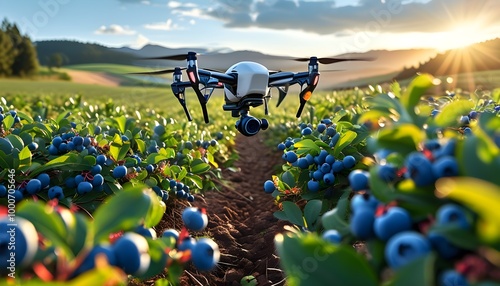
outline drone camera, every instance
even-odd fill
[[[243,114],[239,120],[237,121],[235,125],[238,131],[242,134],[246,136],[251,136],[255,135],[261,130],[265,130],[268,128],[269,124],[267,120],[265,119],[260,120],[253,116],[247,114]]]

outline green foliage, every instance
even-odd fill
[[[312,134],[300,136],[296,134],[286,140],[294,143],[283,152],[294,151],[300,159],[309,156],[316,157],[322,150],[341,158],[348,154],[354,154],[357,160],[356,169],[369,170],[368,185],[365,189],[353,191],[347,179],[351,169],[335,175],[335,182],[332,187],[320,183],[318,192],[311,192],[306,185],[320,165],[313,165],[304,170],[295,163],[283,164],[281,173],[272,177],[277,189],[273,194],[281,209],[275,213],[276,217],[294,224],[306,234],[297,231],[277,236],[275,242],[290,285],[321,285],[325,284],[366,285],[432,285],[439,283],[439,274],[455,265],[459,269],[467,265],[467,254],[481,261],[490,261],[492,268],[498,268],[498,261],[494,262],[489,258],[497,255],[500,248],[500,227],[497,215],[499,206],[500,182],[497,172],[500,168],[500,124],[498,96],[496,92],[457,94],[450,92],[442,96],[428,94],[428,90],[436,81],[429,75],[416,76],[406,89],[394,82],[385,93],[380,87],[372,88],[370,92],[350,91],[349,96],[338,92],[335,100],[327,96],[322,103],[316,102],[311,112],[321,112],[322,118],[334,118],[336,129],[341,135],[335,145],[328,145],[310,123]],[[366,193],[380,202],[373,215],[377,217],[395,205],[407,211],[413,223],[412,229],[426,236],[430,231],[441,236],[453,246],[462,249],[459,255],[451,259],[442,257],[435,247],[431,252],[398,269],[391,269],[388,265],[384,251],[387,243],[374,235],[361,242],[356,236],[351,224],[353,215],[350,204],[353,195]],[[441,178],[428,184],[417,183],[407,169],[408,154],[422,153],[431,162],[435,162],[440,155],[455,159],[458,166],[458,176]],[[314,263],[314,271],[304,272],[304,261],[311,259],[319,249],[332,249],[352,248],[353,244],[366,254],[349,266],[343,267],[349,256],[342,257],[342,263],[334,260]],[[434,220],[437,212],[443,205],[452,203],[463,206],[473,229],[465,229],[452,225],[439,225]],[[327,230],[336,230],[341,236],[341,243],[330,243],[316,236]],[[394,179],[380,177],[381,168],[387,164],[394,166]],[[488,284],[488,278],[471,276],[466,279],[482,281]],[[440,154],[432,145],[449,146]],[[336,270],[343,272],[336,275],[331,274]],[[359,278],[367,281],[352,281]],[[318,120],[314,115],[310,120]]]

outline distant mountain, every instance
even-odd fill
[[[492,70],[500,70],[500,38],[495,39],[475,44],[464,48],[449,50],[438,54],[434,57],[416,67],[412,66],[404,69],[394,78],[398,80],[405,79],[412,77],[417,73],[429,73],[435,76],[443,76],[463,73]]]
[[[63,65],[71,65],[93,63],[103,63],[126,64],[132,64],[131,54],[114,50],[105,46],[93,43],[84,43],[75,41],[63,40],[50,40],[48,41],[39,41],[34,43],[37,51],[39,62],[43,65],[48,65],[49,60],[52,55],[58,53],[62,55],[64,59]]]
[[[179,54],[195,51],[201,54],[198,59],[199,67],[219,70],[224,72],[232,65],[241,61],[254,61],[262,64],[271,70],[296,71],[307,71],[307,63],[294,61],[291,57],[283,56],[269,55],[253,51],[234,51],[227,49],[211,50],[203,48],[172,48],[156,45],[147,45],[140,49],[133,49],[128,47],[112,48],[92,43],[84,43],[72,41],[42,41],[35,43],[41,64],[46,64],[49,57],[55,53],[62,53],[67,60],[64,64],[71,65],[93,63],[107,63],[130,64],[147,67],[147,70],[167,68],[186,65],[181,61],[153,60],[139,60],[143,58]],[[410,49],[408,50],[374,50],[363,53],[352,53],[333,56],[343,58],[358,57],[374,59],[370,61],[362,61],[342,62],[331,66],[321,65],[320,72],[335,69],[339,72],[322,72],[318,88],[327,89],[337,87],[343,83],[366,77],[371,77],[401,71],[404,67],[413,66],[426,61],[438,53],[432,49]]]

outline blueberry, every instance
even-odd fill
[[[410,230],[412,226],[412,222],[411,218],[409,214],[405,209],[398,207],[391,207],[388,211],[381,215],[375,218],[374,227],[374,231],[377,237],[382,240],[386,241],[396,234],[400,232]]]
[[[286,149],[286,145],[283,143],[279,143],[277,147],[278,150],[282,151]]]
[[[299,158],[297,161],[297,166],[302,169],[307,169],[309,166],[310,165],[308,160],[307,159],[303,157],[304,158]]]
[[[374,214],[373,210],[366,208],[361,208],[351,215],[350,224],[350,229],[352,233],[355,237],[359,239],[364,240],[374,237],[374,231],[373,227],[374,221]]]
[[[355,170],[351,172],[350,172],[348,176],[348,178],[350,185],[353,190],[354,191],[358,191],[365,190],[369,188],[369,172],[362,170]]]
[[[329,126],[326,130],[326,134],[331,137],[335,136],[335,135],[337,132],[335,128],[330,126],[330,128]]]
[[[385,257],[388,264],[391,268],[396,269],[409,263],[418,258],[423,256],[427,254],[431,251],[431,246],[429,241],[421,234],[417,232],[413,231],[405,231],[399,233],[395,235],[389,239],[386,245],[385,252]]]
[[[264,191],[267,193],[271,193],[275,191],[276,189],[275,185],[274,185],[273,181],[269,180],[267,180],[264,184]]]
[[[37,193],[42,189],[42,185],[40,181],[41,180],[36,179],[32,179],[27,183],[26,187],[26,191],[31,195],[33,195]]]
[[[317,129],[318,132],[321,133],[322,133],[326,130],[327,126],[325,124],[321,123],[322,124],[318,124]]]
[[[334,147],[337,143],[340,138],[340,133],[335,133],[332,137],[332,138],[329,145],[331,146],[329,147]]]
[[[439,283],[438,285],[441,286],[466,286],[470,285],[465,277],[461,274],[454,270],[447,270],[440,274],[438,279]]]
[[[331,168],[331,165],[327,163],[323,163],[320,167],[321,168],[319,168],[322,173],[325,174],[329,172],[330,172]]]
[[[426,156],[419,152],[411,152],[407,157],[405,163],[407,169],[405,173],[406,177],[410,178],[414,181],[415,185],[419,187],[431,185],[435,182],[435,178],[434,174],[432,170],[432,164]]]
[[[319,181],[314,180],[310,180],[309,182],[308,180],[307,186],[309,191],[312,192],[318,192],[320,185]]]
[[[123,165],[115,167],[112,173],[113,177],[116,178],[122,178],[126,176],[127,172],[127,168],[124,166]]]
[[[41,188],[43,189],[50,185],[50,177],[49,175],[45,173],[42,173],[38,175],[37,178],[41,183]]]
[[[2,184],[0,184],[0,198],[6,197],[7,195],[7,188]]]
[[[432,170],[436,178],[448,177],[457,176],[459,171],[458,168],[458,164],[455,158],[451,156],[443,156],[433,162],[432,166]]]
[[[117,240],[113,246],[113,252],[116,258],[116,264],[121,268],[128,274],[136,275],[140,275],[145,272],[148,268],[150,264],[150,257],[148,253],[149,249],[148,243],[146,239],[142,236],[138,234],[129,232],[124,235]]]
[[[363,209],[368,209],[372,211],[372,214],[374,214],[380,202],[372,195],[368,194],[369,193],[360,194],[358,193],[353,196],[351,200],[350,205],[352,212],[352,213],[356,213],[358,210]]]
[[[166,238],[170,238],[171,237],[175,239],[175,241],[177,241],[179,237],[179,232],[177,230],[173,229],[168,229],[163,232],[162,237]]]
[[[15,217],[15,225],[5,216],[0,221],[0,243],[1,247],[0,256],[0,265],[3,274],[9,266],[12,266],[8,260],[12,257],[15,257],[15,266],[30,266],[38,249],[38,234],[33,224],[29,221],[20,217]],[[15,243],[12,242],[14,237]],[[15,245],[15,247],[11,246]]]
[[[52,141],[52,145],[54,145],[57,149],[59,146],[63,141],[63,139],[59,136],[55,137],[54,137]]]
[[[182,241],[178,242],[178,250],[183,251],[189,250],[193,251],[192,250],[196,244],[196,240],[192,237],[188,236],[190,237],[185,237]]]
[[[208,222],[208,218],[206,214],[202,212],[202,210],[198,208],[193,207],[189,207],[183,210],[182,217],[185,226],[190,230],[197,231],[201,231],[207,226]]]
[[[85,137],[83,140],[83,146],[88,147],[91,143],[91,139],[89,137]]]
[[[154,127],[154,133],[160,136],[164,134],[166,131],[165,127],[162,125],[158,125]]]
[[[317,170],[313,172],[312,177],[314,179],[318,181],[322,180],[324,175],[323,171],[322,173],[321,170]]]
[[[102,171],[102,166],[98,164],[94,165],[91,169],[91,174],[93,175],[100,174]]]
[[[379,166],[377,172],[379,178],[386,182],[391,182],[395,180],[397,176],[397,171],[396,167],[391,164],[385,164]]]
[[[293,163],[298,160],[297,155],[296,153],[292,151],[289,151],[284,154],[285,158],[286,161],[290,163]]]
[[[69,188],[76,188],[77,184],[75,180],[75,177],[68,177],[65,181],[66,186]],[[82,178],[83,180],[83,177]]]
[[[460,120],[460,124],[463,125],[467,125],[471,122],[470,121],[468,116],[461,116]]]
[[[343,161],[336,160],[338,161],[335,161],[332,165],[332,171],[335,173],[341,172],[344,168],[344,166],[342,162]]]
[[[28,144],[28,147],[31,152],[32,150],[32,152],[37,150],[38,148],[38,144],[36,142],[32,142]]]
[[[50,155],[58,155],[59,153],[59,149],[54,145],[49,145],[48,151]]]
[[[77,187],[77,193],[81,195],[88,193],[91,191],[92,191],[93,187],[91,183],[89,182],[84,182],[86,181],[79,183]]]
[[[465,210],[461,206],[454,204],[450,203],[441,206],[438,210],[436,214],[436,224],[441,226],[452,225],[456,226],[462,229],[468,229],[472,226],[468,219]]]
[[[106,163],[107,157],[104,155],[98,155],[96,158],[96,163],[102,166]]]
[[[152,228],[146,228],[142,225],[138,225],[134,230],[135,233],[142,235],[142,236],[148,238],[155,239],[157,238],[156,231]]]
[[[101,174],[98,174],[94,175],[94,177],[92,181],[92,185],[95,187],[102,186],[104,182],[104,178]]]
[[[122,141],[125,142],[129,141],[129,139],[126,135],[122,135],[121,138]]]
[[[149,173],[153,173],[155,168],[154,167],[154,166],[150,164],[146,166],[146,171]]]
[[[354,157],[350,155],[347,156],[346,155],[342,161],[342,165],[343,163],[344,168],[349,169],[355,166],[356,161]]]
[[[77,146],[81,146],[79,145],[83,146],[83,141],[84,141],[82,137],[78,136],[74,136],[76,137],[73,137],[72,141],[75,146],[75,149]]]
[[[335,179],[335,175],[334,177],[333,173],[326,173],[323,177],[323,181],[324,181],[326,185],[330,185],[334,184]]]
[[[63,188],[62,190],[62,188],[58,186],[56,186],[49,188],[48,193],[48,195],[49,199],[53,199],[56,198],[60,200],[64,198]]]
[[[333,243],[340,243],[342,239],[342,237],[340,233],[337,230],[331,229],[326,231],[322,234],[322,238],[327,241]]]
[[[220,257],[219,247],[212,239],[206,238],[200,238],[196,243],[191,252],[191,260],[193,264],[198,270],[203,271],[207,271],[212,270],[216,266],[219,261]]]
[[[76,175],[74,179],[75,185],[75,187],[80,183],[84,181],[86,179],[81,175],[77,175],[77,177]]]
[[[475,110],[471,111],[470,111],[469,115],[468,115],[470,119],[477,119],[478,115],[477,111],[473,111]]]

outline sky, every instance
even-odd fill
[[[0,19],[6,18],[11,22],[15,22],[24,34],[29,35],[32,40],[68,39],[102,44],[107,46],[139,48],[147,44],[157,44],[173,48],[182,47],[260,51],[268,54],[290,56],[330,56],[350,52],[363,52],[376,49],[434,48],[440,51],[490,39],[500,37],[500,0],[494,0],[324,0],[191,0],[185,1],[149,0],[0,0]]]

